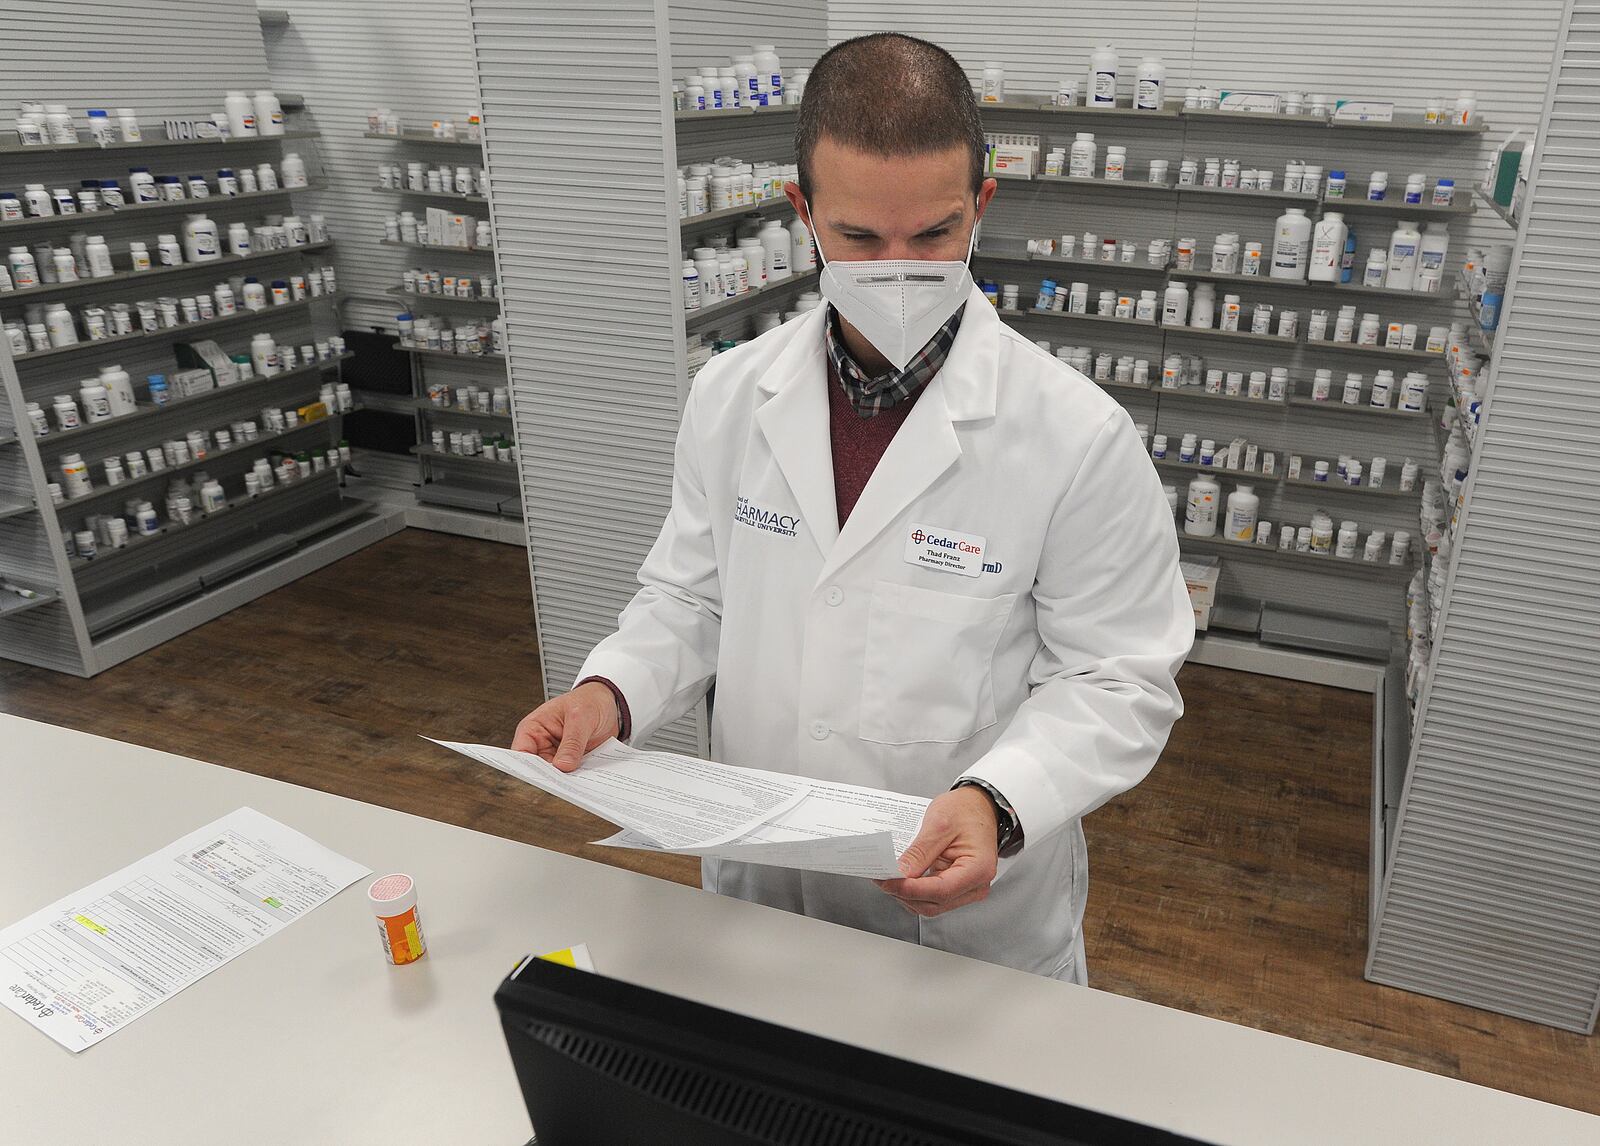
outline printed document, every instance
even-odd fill
[[[371,870],[250,808],[242,808],[0,931],[0,1003],[75,1053],[94,1044],[333,897]]]
[[[929,801],[925,798],[716,763],[670,753],[639,751],[612,739],[586,756],[577,772],[563,773],[536,755],[487,746],[435,741],[552,793],[625,829],[602,845],[693,855],[868,878],[900,877],[897,858],[914,837]]]

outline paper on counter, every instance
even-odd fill
[[[371,870],[250,808],[242,808],[0,931],[0,1003],[75,1053],[89,1047],[333,897]]]
[[[585,756],[579,770],[566,774],[536,755],[490,746],[434,740],[439,745],[458,751],[648,838],[666,848],[712,847],[737,839],[802,800],[808,783],[795,777],[728,766],[670,753],[639,751],[612,739]]]

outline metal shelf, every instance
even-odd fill
[[[260,27],[281,27],[288,26],[291,21],[291,13],[285,9],[274,9],[262,8],[257,10]]]
[[[1102,259],[1067,258],[1059,256],[1044,256],[1035,254],[980,251],[975,252],[974,258],[992,261],[1014,262],[1042,267],[1081,268],[1085,271],[1097,270],[1120,273],[1125,272],[1161,276],[1168,274],[1167,266],[1153,266],[1146,262],[1107,261]]]
[[[187,198],[180,200],[129,204],[119,208],[104,208],[98,211],[32,217],[0,224],[0,238],[19,231],[40,230],[55,227],[85,229],[100,221],[118,221],[155,215],[193,213],[211,208],[285,197],[297,193],[327,189],[328,184],[321,182],[309,182],[305,185],[245,193],[230,196],[217,194],[197,199]]]
[[[1509,207],[1503,205],[1493,198],[1491,191],[1484,184],[1475,184],[1471,190],[1484,202],[1482,203],[1492,211],[1504,222],[1515,231],[1519,228],[1519,220]]]
[[[1162,328],[1156,321],[1063,311],[1028,309],[1016,309],[1012,310],[1001,308],[997,312],[1004,317],[1031,317],[1078,321],[1136,327],[1159,333]]]
[[[35,608],[61,600],[58,594],[51,590],[38,588],[31,586],[22,586],[38,594],[32,598],[24,598],[12,592],[0,590],[0,621]]]
[[[445,307],[463,307],[492,310],[497,313],[501,310],[501,300],[494,298],[463,298],[444,294],[409,292],[402,287],[387,288],[386,293],[403,299],[442,304]]]
[[[1280,480],[1286,489],[1307,489],[1317,492],[1328,492],[1378,498],[1408,498],[1420,500],[1420,488],[1409,491],[1400,491],[1397,486],[1375,487],[1367,485],[1355,486],[1333,480],[1331,474],[1328,482],[1318,482],[1314,480],[1303,478],[1292,479],[1285,477]]]
[[[364,138],[400,142],[430,144],[444,146],[468,147],[481,151],[483,141],[461,138],[450,139],[435,137],[431,132],[401,131],[397,133],[375,132],[369,131],[364,133]]]
[[[1330,119],[1328,126],[1332,129],[1379,134],[1424,134],[1443,138],[1456,137],[1470,137],[1487,133],[1489,125],[1481,120],[1464,126],[1452,124],[1427,123],[1421,114],[1398,115],[1392,122],[1370,122]]]
[[[1057,106],[1049,97],[1041,96],[1034,100],[1008,101],[997,103],[979,103],[980,113],[992,111],[999,112],[1041,113],[1055,116],[1090,119],[1127,119],[1159,122],[1177,120],[1182,106],[1181,101],[1167,102],[1162,110],[1140,110],[1131,106],[1095,107],[1079,104],[1065,107]]]
[[[393,246],[411,249],[447,254],[480,256],[493,254],[493,248],[460,247],[435,244],[423,244],[398,240],[378,240],[379,245]]]
[[[79,354],[138,343],[185,336],[194,331],[207,331],[237,323],[302,310],[316,303],[335,300],[336,295],[325,294],[258,310],[239,310],[235,314],[159,329],[154,332],[137,331],[131,334],[91,341],[82,341],[66,346],[16,357],[14,361],[19,369],[42,362],[51,362]]]
[[[1317,193],[1292,192],[1279,189],[1266,190],[1212,187],[1197,185],[1176,187],[1180,195],[1213,196],[1231,200],[1256,200],[1266,203],[1287,203],[1291,205],[1314,206],[1320,201]]]
[[[1371,122],[1339,120],[1332,117],[1306,114],[1290,115],[1279,113],[1250,112],[1222,109],[1185,109],[1180,113],[1183,118],[1203,122],[1209,120],[1221,121],[1230,126],[1237,124],[1253,124],[1266,127],[1324,127],[1331,130],[1364,132],[1374,134],[1406,134],[1421,133],[1443,137],[1480,135],[1488,130],[1488,125],[1480,121],[1463,127],[1452,125],[1427,124],[1421,115],[1401,115],[1391,122]]]
[[[418,445],[410,448],[411,453],[425,458],[500,468],[513,477],[517,476],[518,470],[516,464],[511,461],[504,462],[481,455],[456,454]]]
[[[1152,387],[1153,392],[1158,393],[1163,401],[1169,397],[1181,400],[1194,400],[1246,404],[1255,407],[1273,407],[1281,410],[1287,408],[1288,402],[1266,398],[1251,398],[1243,394],[1231,395],[1222,392],[1212,393],[1199,386],[1180,386],[1178,387]]]
[[[99,154],[165,148],[215,147],[238,148],[289,140],[314,139],[320,138],[320,132],[308,130],[286,130],[283,134],[271,136],[231,137],[226,140],[217,138],[189,140],[148,139],[133,143],[117,142],[103,147],[93,142],[80,142],[73,144],[53,144],[49,143],[23,146],[13,141],[0,144],[0,155],[88,152]]]
[[[753,204],[681,217],[678,221],[681,234],[696,231],[721,222],[741,219],[753,214],[765,216],[794,210],[787,198],[781,195]]]
[[[1366,404],[1348,405],[1341,402],[1328,400],[1316,400],[1299,395],[1290,397],[1288,404],[1298,408],[1313,409],[1325,413],[1375,416],[1405,419],[1427,419],[1429,410],[1415,411],[1403,411],[1395,408],[1383,407],[1374,407]]]
[[[752,117],[785,117],[797,113],[799,104],[783,104],[777,106],[761,108],[746,107],[700,111],[692,110],[678,110],[674,112],[675,123],[713,122],[729,118]]]
[[[401,352],[417,356],[436,358],[454,361],[505,361],[505,355],[491,352],[475,354],[405,346],[397,341],[391,347]]]
[[[1333,294],[1404,299],[1452,304],[1452,298],[1442,291],[1430,292],[1394,289],[1318,281],[1281,279],[1263,275],[1228,274],[1201,270],[1174,270],[1169,273],[1171,278],[1192,281],[1204,281],[1247,286],[1266,286],[1296,290],[1321,291]]]
[[[72,443],[104,433],[123,429],[130,425],[142,425],[165,414],[182,413],[209,405],[215,399],[237,394],[247,390],[302,377],[308,377],[353,359],[355,354],[345,354],[268,376],[256,376],[227,387],[220,387],[186,398],[171,401],[164,405],[140,404],[133,413],[93,423],[85,423],[73,429],[54,431],[38,440],[39,449],[62,442]]]
[[[1442,352],[1375,345],[1363,345],[1352,342],[1334,342],[1324,341],[1307,342],[1303,344],[1308,350],[1330,350],[1361,355],[1394,359],[1430,362],[1437,362],[1443,358]]]
[[[1329,116],[1303,113],[1293,115],[1277,112],[1246,111],[1220,108],[1190,108],[1180,110],[1181,117],[1187,120],[1220,122],[1228,126],[1244,123],[1266,126],[1283,126],[1292,127],[1325,126],[1329,123]]]
[[[1043,183],[1090,187],[1106,190],[1167,194],[1175,193],[1180,189],[1169,183],[1152,183],[1147,181],[1129,180],[1107,180],[1103,178],[1060,175],[1037,174],[1031,177],[1032,181]],[[1010,176],[1019,179],[1030,178],[1021,176]]]
[[[1297,338],[1256,334],[1246,331],[1225,331],[1215,328],[1205,328],[1186,326],[1166,325],[1161,328],[1168,333],[1246,342],[1290,348],[1302,345]]]
[[[692,330],[711,319],[736,315],[746,310],[755,309],[760,300],[801,292],[804,288],[814,285],[819,280],[820,270],[810,270],[795,274],[777,283],[770,283],[764,287],[693,310],[683,312],[686,329]]]
[[[53,507],[59,520],[69,512],[111,496],[126,497],[131,490],[157,484],[183,473],[214,464],[220,459],[257,452],[275,442],[313,429],[324,428],[342,415],[334,413],[325,418],[304,422],[280,431],[261,433],[253,440],[236,442],[225,450],[212,450],[204,457],[125,480],[115,485],[102,485],[93,489],[89,493],[65,500]]]
[[[1447,207],[1436,207],[1429,204],[1406,204],[1400,200],[1334,199],[1323,199],[1320,204],[1322,215],[1331,211],[1343,214],[1389,214],[1414,218],[1424,222],[1435,219],[1446,219],[1470,216],[1476,213],[1477,208],[1472,203],[1454,204]]]
[[[454,192],[415,190],[407,188],[378,187],[370,188],[374,193],[396,195],[455,203],[483,205],[488,203],[487,197],[476,195],[464,195]]]
[[[0,520],[32,512],[36,508],[32,503],[0,501]]]
[[[1264,559],[1302,565],[1311,564],[1320,565],[1338,572],[1350,571],[1361,575],[1392,580],[1409,580],[1412,574],[1410,564],[1390,565],[1386,561],[1366,562],[1358,558],[1344,559],[1331,556],[1279,549],[1275,545],[1258,545],[1252,542],[1233,541],[1221,538],[1196,538],[1184,534],[1180,528],[1177,533],[1180,545],[1242,554],[1247,552]],[[1280,527],[1284,523],[1274,523]]]
[[[499,413],[471,410],[455,405],[440,406],[425,398],[412,399],[415,408],[427,414],[439,414],[468,419],[474,419],[509,425],[513,419],[510,413]]]
[[[131,536],[127,545],[119,548],[102,548],[92,560],[74,556],[70,561],[70,566],[76,574],[92,567],[96,569],[126,560],[129,556],[143,554],[175,537],[191,535],[211,523],[235,517],[238,513],[269,502],[278,494],[287,490],[295,490],[339,478],[340,468],[326,468],[319,473],[287,483],[280,482],[253,497],[238,497],[229,499],[223,509],[199,517],[189,525],[165,524],[157,534]]]
[[[32,299],[68,295],[79,291],[96,290],[113,285],[164,279],[169,276],[243,266],[250,266],[278,259],[325,250],[333,246],[333,240],[255,253],[245,256],[223,255],[217,259],[198,262],[188,262],[174,266],[154,266],[146,271],[122,271],[101,278],[81,278],[73,282],[49,284],[15,290],[0,298],[6,304],[25,302]],[[20,362],[31,356],[18,356]],[[33,352],[41,355],[49,352]]]

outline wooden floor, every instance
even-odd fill
[[[1599,1113],[1600,1041],[1367,983],[1364,979],[1371,701],[1359,694],[1192,665],[1181,676],[1188,712],[1150,779],[1087,821],[1093,878],[1085,931],[1092,985],[1103,989]],[[697,880],[696,862],[589,847],[609,826],[570,806],[419,739],[419,734],[507,744],[517,720],[541,695],[524,553],[515,547],[408,530],[88,681],[0,662],[0,710],[195,757],[683,882]]]

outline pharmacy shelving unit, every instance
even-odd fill
[[[1470,175],[1484,125],[1437,127],[1406,116],[1388,124],[1347,124],[1322,117],[1188,110],[1172,104],[1159,112],[1054,107],[1024,99],[983,109],[988,131],[1039,136],[1041,157],[1053,146],[1069,146],[1076,131],[1094,131],[1099,163],[1111,143],[1129,150],[1124,180],[1017,174],[1004,180],[988,214],[974,269],[978,278],[1019,287],[1020,309],[1007,315],[1029,337],[1148,360],[1154,388],[1106,387],[1139,421],[1176,444],[1185,431],[1225,443],[1238,436],[1278,453],[1280,475],[1286,452],[1313,459],[1386,457],[1388,494],[1394,494],[1402,459],[1415,459],[1425,477],[1437,468],[1431,424],[1448,399],[1445,357],[1420,348],[1432,326],[1447,326],[1457,312],[1452,291],[1421,292],[1299,281],[1209,271],[1212,236],[1229,230],[1271,252],[1274,218],[1289,206],[1303,208],[1312,220],[1337,209],[1358,237],[1357,278],[1369,248],[1385,247],[1397,219],[1450,223],[1475,217]],[[1404,593],[1375,590],[1365,563],[1279,561],[1183,539],[1184,551],[1214,552],[1225,561],[1224,593],[1251,606],[1226,612],[1219,627],[1246,617],[1250,635],[1271,641],[1274,620],[1297,611],[1353,625],[1317,652],[1354,653],[1383,661],[1393,656],[1403,633]],[[1089,284],[1091,310],[1101,289],[1133,296],[1177,282],[1214,285],[1219,309],[1224,294],[1239,294],[1244,312],[1240,332],[1033,311],[1032,302],[1044,278]],[[1358,495],[1255,476],[1263,520],[1304,524],[1315,507],[1388,533],[1404,528],[1416,546],[1420,486],[1403,497]],[[1205,367],[1245,373],[1287,366],[1293,383],[1287,401],[1275,402],[1159,386],[1161,365],[1171,354],[1198,358]],[[1415,349],[1305,340],[1311,309],[1335,314],[1342,305],[1419,327]],[[1338,399],[1346,373],[1361,373],[1366,389],[1378,369],[1426,372],[1431,380],[1428,412],[1344,406]],[[1280,179],[1289,158],[1346,170],[1348,194],[1362,195],[1370,171],[1394,171],[1395,200],[1322,200],[1322,190],[1284,192]],[[1267,191],[1175,185],[1181,159],[1237,156],[1243,167],[1272,168],[1278,185]],[[1024,240],[1087,232],[1138,242],[1137,263],[1028,255]],[[1405,172],[1419,170],[1456,180],[1456,198],[1447,208],[1397,203]],[[1145,245],[1154,239],[1196,239],[1196,264],[1183,270],[1145,263]],[[1290,338],[1250,333],[1250,313],[1261,302],[1282,310],[1298,311],[1299,332]],[[1318,367],[1333,371],[1332,402],[1310,401],[1311,376]],[[1152,158],[1168,160],[1169,179],[1155,183],[1141,181]],[[1451,265],[1459,264],[1463,241],[1452,235]],[[1173,470],[1168,477],[1182,492],[1188,480]],[[1223,473],[1224,497],[1234,483]]]
[[[520,523],[523,513],[515,465],[488,468],[479,458],[430,448],[433,431],[477,430],[485,436],[515,440],[515,423],[510,414],[464,412],[452,405],[438,406],[427,398],[430,376],[449,384],[452,391],[459,385],[473,384],[491,389],[505,386],[505,358],[499,354],[445,354],[395,343],[395,349],[409,357],[412,403],[418,445],[411,450],[417,464],[416,497],[420,504]],[[480,322],[500,316],[499,299],[458,298],[451,295],[411,293],[396,285],[387,292],[396,301],[396,310]],[[468,138],[441,138],[429,132],[403,131],[397,133],[367,132],[367,138],[417,146],[418,153],[438,162],[463,160],[470,152],[474,166],[481,161],[482,141]],[[484,196],[380,186],[372,189],[373,194],[393,200],[397,211],[414,204],[420,207],[459,207],[462,212],[487,217],[487,200]],[[494,269],[494,250],[401,242],[384,239],[379,244],[418,252],[474,277]]]
[[[246,498],[242,476],[257,458],[323,452],[342,438],[338,417],[310,420],[280,432],[267,432],[259,412],[266,407],[298,409],[316,401],[321,385],[337,379],[342,360],[323,360],[157,406],[141,388],[147,374],[175,372],[174,344],[213,338],[228,354],[248,351],[250,335],[268,330],[280,344],[312,344],[320,330],[336,331],[337,294],[325,295],[159,330],[16,355],[0,342],[0,582],[21,589],[0,589],[0,656],[76,675],[91,676],[397,530],[400,517],[344,498],[339,466]],[[65,244],[71,232],[104,233],[119,267],[111,277],[45,284],[0,295],[0,319],[20,322],[38,305],[61,301],[71,308],[207,291],[218,281],[241,275],[284,278],[318,264],[331,242],[138,272],[125,268],[127,242],[179,230],[184,210],[204,210],[225,233],[227,222],[290,212],[294,196],[306,187],[0,224],[0,245]],[[122,176],[130,163],[183,174],[278,160],[281,142],[316,140],[316,132],[291,130],[280,137],[222,141],[147,140],[134,145],[0,148],[15,180],[76,188],[80,179]],[[49,412],[54,394],[76,395],[80,381],[117,362],[133,376],[140,400],[134,413],[64,431],[51,418],[49,434],[39,438],[25,408],[34,401]],[[108,487],[101,460],[240,421],[257,421],[259,437],[207,457]],[[91,515],[120,513],[130,498],[154,502],[163,518],[160,531],[86,558],[69,555],[66,539]],[[167,484],[203,472],[223,483],[228,505],[185,526],[172,523],[161,510]],[[54,504],[48,486],[61,483],[60,457],[77,452],[90,467],[91,493]]]

